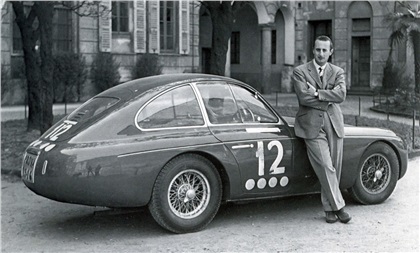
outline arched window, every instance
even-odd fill
[[[371,45],[372,9],[370,4],[365,1],[356,1],[351,3],[348,10],[349,28],[349,33],[351,44],[351,84],[352,90],[370,90],[370,81],[371,69],[370,65],[371,61]]]

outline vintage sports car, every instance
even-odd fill
[[[158,224],[176,234],[197,231],[209,224],[216,214],[222,202],[270,198],[319,192],[320,185],[308,159],[304,142],[294,135],[293,118],[281,117],[263,98],[260,93],[248,85],[230,78],[200,74],[169,74],[134,80],[114,87],[92,98],[60,121],[26,149],[22,167],[22,178],[27,187],[36,193],[50,199],[70,203],[117,208],[147,206]],[[375,128],[346,126],[345,133],[343,166],[341,188],[347,189],[358,202],[365,204],[375,204],[385,201],[394,190],[397,182],[406,173],[408,156],[405,143],[391,131]]]

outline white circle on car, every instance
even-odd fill
[[[280,180],[280,184],[283,188],[284,187],[288,184],[289,180],[288,177],[285,176],[281,178]]]
[[[264,178],[260,178],[258,181],[257,185],[259,189],[261,189],[265,188],[265,187],[267,183],[265,179]]]
[[[252,190],[255,186],[255,181],[252,179],[248,179],[245,185],[245,186],[247,190]]]
[[[269,186],[272,188],[273,188],[277,185],[278,179],[275,177],[271,177],[273,178],[270,178],[269,182]]]

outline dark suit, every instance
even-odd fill
[[[313,61],[311,61],[296,68],[293,73],[293,80],[295,91],[297,95],[299,103],[299,110],[296,116],[295,126],[295,132],[297,136],[304,139],[307,147],[308,155],[312,166],[320,181],[322,189],[321,194],[322,203],[325,211],[336,211],[342,208],[345,204],[339,189],[339,181],[341,174],[342,148],[343,144],[344,130],[343,116],[340,108],[338,104],[344,101],[346,96],[346,89],[344,73],[343,69],[329,63],[325,66],[322,83]],[[308,83],[316,88],[320,94],[315,98],[308,88]]]

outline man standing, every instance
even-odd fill
[[[333,223],[337,221],[337,217],[341,222],[345,223],[349,222],[351,218],[349,214],[344,211],[345,203],[339,188],[339,182],[341,174],[344,129],[343,116],[340,108],[338,104],[344,102],[346,95],[346,89],[344,73],[343,69],[327,62],[333,51],[333,44],[330,38],[326,36],[320,36],[316,38],[313,49],[314,59],[307,63],[299,66],[294,69],[293,76],[294,87],[299,101],[299,110],[296,116],[295,127],[295,132],[297,136],[303,138],[306,144],[308,156],[311,164],[321,184],[321,200],[326,216],[326,222]]]

